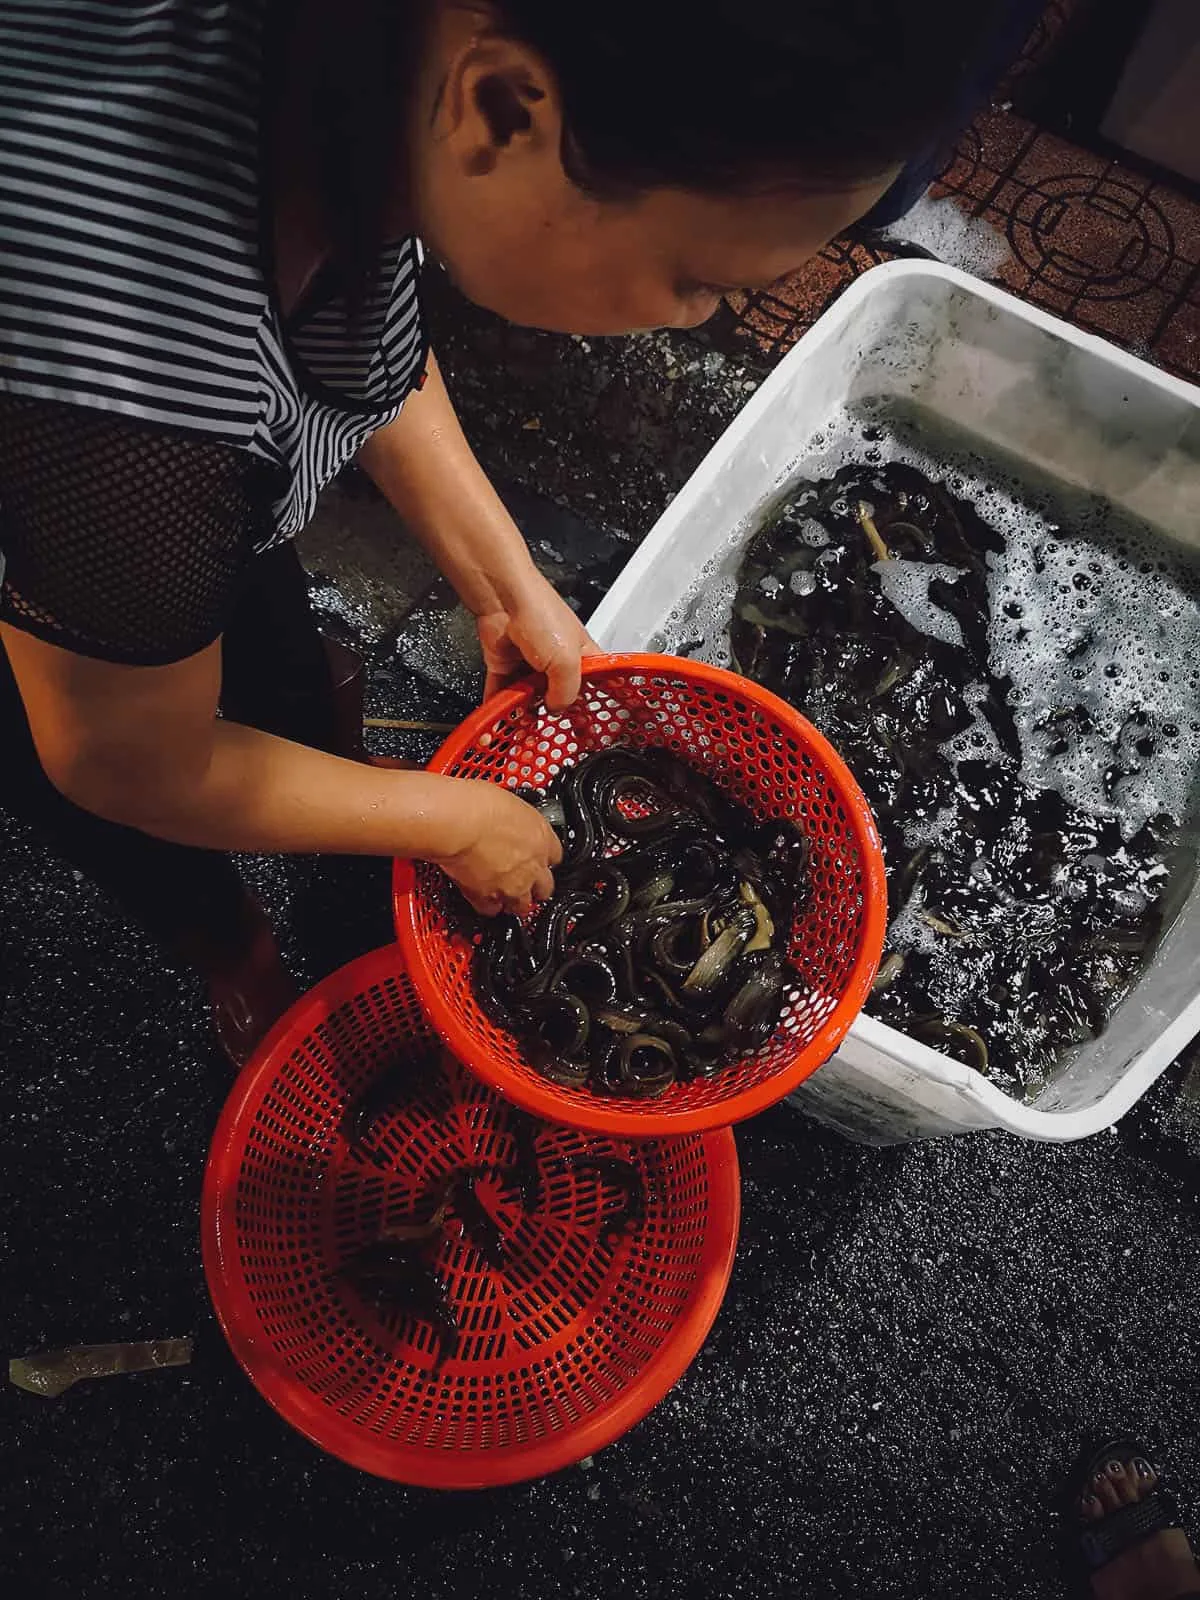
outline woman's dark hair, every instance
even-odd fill
[[[492,0],[477,7],[502,30],[536,50],[558,78],[565,111],[563,164],[575,182],[597,195],[627,195],[661,186],[721,194],[782,186],[800,190],[833,189],[883,175],[933,141],[955,114],[965,77],[1003,13],[1005,0]],[[432,0],[330,0],[317,108],[326,149],[326,196],[337,252],[351,280],[375,247],[383,199],[395,180],[400,118]]]
[[[780,184],[799,189],[831,189],[881,176],[938,137],[954,114],[964,78],[1003,9],[998,0],[633,0],[495,0],[498,25],[537,50],[557,75],[565,111],[565,163],[574,180],[601,195],[670,186],[710,193],[732,193]]]

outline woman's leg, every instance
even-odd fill
[[[321,637],[309,598],[307,580],[293,543],[287,542],[255,558],[245,589],[223,637],[222,712],[230,719],[315,748],[343,754],[348,732],[342,727],[329,642]],[[346,651],[360,681],[357,729],[351,731],[361,740],[361,662]]]
[[[289,541],[257,558],[244,599],[224,636],[223,713],[232,719],[344,757],[391,768],[408,769],[418,764],[395,758],[367,756],[363,736],[363,707],[366,675],[364,663],[358,652],[319,633],[309,598],[307,580],[294,546]]]

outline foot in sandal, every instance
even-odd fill
[[[184,930],[172,942],[172,954],[196,970],[206,987],[216,1035],[231,1065],[237,1070],[244,1066],[265,1036],[298,997],[297,986],[283,964],[270,921],[256,899],[247,891],[221,930],[206,925]]]
[[[1087,1455],[1075,1475],[1068,1496],[1072,1540],[1098,1600],[1200,1600],[1200,1572],[1172,1500],[1148,1451],[1133,1440],[1116,1440]]]

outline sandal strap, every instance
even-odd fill
[[[1157,1533],[1179,1526],[1178,1518],[1167,1496],[1156,1488],[1139,1501],[1122,1507],[1087,1526],[1080,1534],[1080,1548],[1090,1570],[1095,1571],[1123,1553]]]

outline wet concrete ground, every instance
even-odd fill
[[[437,1497],[376,1482],[322,1456],[277,1420],[232,1363],[207,1305],[195,1222],[207,1139],[229,1081],[211,1047],[197,989],[19,829],[0,826],[1,1355],[73,1342],[196,1334],[190,1369],[82,1387],[53,1404],[0,1388],[0,1590],[25,1597],[295,1596],[297,1600],[392,1597],[788,1597],[1044,1597],[1066,1592],[1055,1543],[1054,1485],[1085,1435],[1130,1429],[1162,1453],[1199,1532],[1200,1171],[1162,1136],[1169,1081],[1113,1133],[1062,1149],[993,1136],[883,1151],[852,1146],[782,1108],[737,1131],[745,1184],[742,1240],[730,1292],[705,1350],[672,1395],[626,1439],[581,1468],[502,1493]],[[758,377],[684,337],[596,352],[447,311],[440,345],[469,429],[546,564],[585,610]],[[454,721],[475,692],[467,629],[385,512],[352,482],[341,485],[305,546],[321,605],[371,648],[376,717]],[[388,867],[378,862],[247,862],[305,983],[389,936]],[[376,730],[379,749],[409,736]]]

